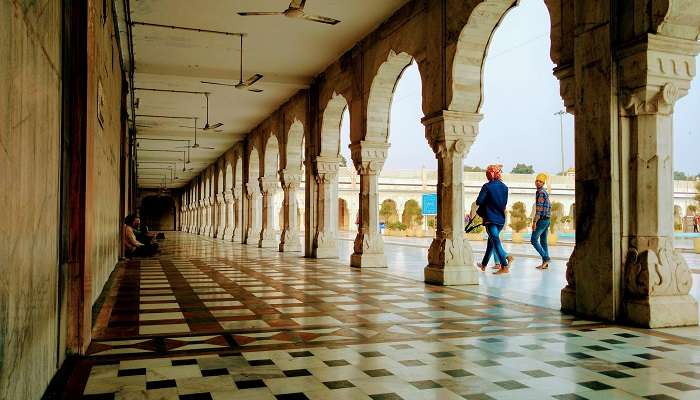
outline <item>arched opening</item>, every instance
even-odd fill
[[[278,243],[276,229],[279,225],[277,216],[279,215],[277,211],[281,205],[281,201],[278,196],[279,195],[280,183],[278,174],[279,168],[279,146],[277,138],[275,134],[271,133],[266,142],[263,155],[264,159],[264,169],[261,181],[262,195],[262,228],[260,240],[260,247],[276,247]]]
[[[142,224],[147,226],[149,230],[156,230],[160,231],[176,229],[176,208],[174,199],[169,196],[154,195],[145,197],[141,202],[140,213]]]

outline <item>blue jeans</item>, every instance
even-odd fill
[[[543,262],[551,261],[548,252],[547,235],[548,229],[550,225],[550,218],[538,220],[536,224],[535,229],[532,233],[531,239],[531,243],[535,249],[540,255],[542,258]]]
[[[499,235],[503,227],[502,225],[490,224],[484,226],[488,234],[488,238],[486,250],[482,261],[482,265],[486,266],[490,259],[492,252],[494,252],[494,259],[496,263],[500,263],[503,267],[507,266],[507,254],[502,246]]]

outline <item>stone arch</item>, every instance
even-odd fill
[[[413,61],[413,57],[405,52],[397,54],[393,51],[390,51],[387,59],[379,68],[372,82],[369,93],[367,107],[367,130],[365,136],[365,141],[387,142],[389,137],[389,123],[391,104],[395,87],[402,73]]]
[[[225,176],[225,181],[224,186],[225,184],[225,190],[231,190],[233,187],[234,178],[233,174],[233,170],[231,162],[229,159],[226,159],[225,164],[224,170]]]
[[[264,170],[262,171],[264,176],[269,177],[277,175],[279,168],[279,146],[277,138],[274,134],[270,134],[264,148],[263,157],[264,160],[263,165]]]
[[[304,128],[302,122],[295,118],[289,129],[286,144],[286,168],[295,169],[301,169],[304,155],[303,152]]]
[[[216,193],[214,194],[220,194],[224,192],[224,169],[222,164],[220,168],[218,164],[217,163],[217,167],[216,172],[217,172],[216,177],[216,183],[217,181],[216,189]]]
[[[321,147],[320,156],[337,157],[340,150],[340,126],[344,110],[347,108],[348,104],[344,96],[334,92],[332,97],[327,104],[323,112],[321,131]]]
[[[243,161],[241,157],[236,157],[234,165],[233,174],[232,172],[233,187],[239,188],[242,186],[243,178]]]
[[[259,152],[256,146],[252,146],[251,149],[248,161],[248,182],[251,183],[256,182],[260,176],[260,161]]]
[[[517,4],[517,0],[486,0],[475,7],[472,11],[466,24],[460,32],[452,67],[451,101],[448,109],[456,111],[478,113],[483,103],[483,68],[489,45],[494,32],[508,11]]]

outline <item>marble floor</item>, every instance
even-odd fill
[[[475,290],[434,286],[386,271],[350,269],[344,261],[317,260],[180,233],[168,233],[160,258],[135,260],[120,266],[99,313],[88,353],[70,372],[64,392],[65,399],[466,399],[700,399],[700,340],[669,332],[616,326],[564,315],[555,309],[495,296]]]

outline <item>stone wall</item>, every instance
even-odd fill
[[[91,271],[92,281],[91,302],[95,301],[99,296],[105,283],[116,264],[120,249],[120,160],[122,121],[120,117],[122,86],[122,75],[112,16],[112,2],[90,1],[88,19],[88,89],[87,112],[87,168],[88,174],[86,180],[86,270]],[[106,10],[102,9],[103,5],[107,6]]]
[[[0,6],[0,84],[0,196],[0,234],[3,238],[0,242],[0,399],[39,399],[56,369],[58,326],[57,309],[59,230],[59,179],[61,79],[60,39],[61,35],[61,2],[31,2],[1,1]]]

